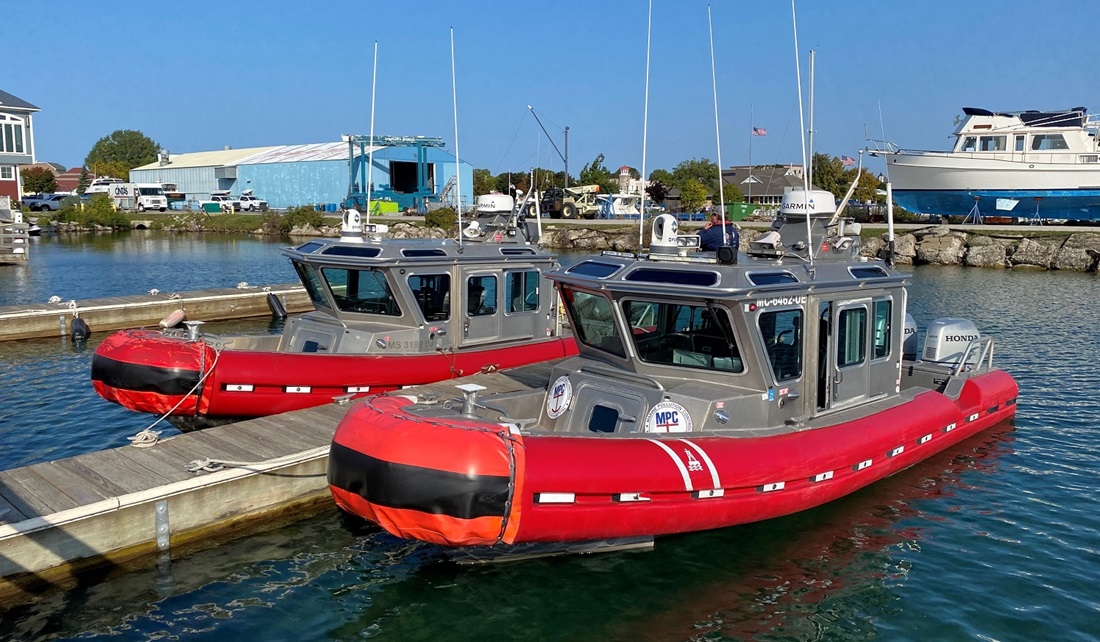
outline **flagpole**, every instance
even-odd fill
[[[754,123],[753,106],[750,102],[750,132],[749,153],[748,158],[749,162],[748,181],[748,204],[752,206],[752,187],[753,181],[752,166],[752,146],[754,135]]]

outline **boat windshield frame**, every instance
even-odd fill
[[[729,311],[725,307],[698,300],[658,300],[642,297],[628,297],[621,301],[623,317],[630,325],[634,352],[640,361],[650,365],[697,369],[732,374],[742,374],[746,372],[743,354],[738,343]]]
[[[388,278],[388,270],[381,270],[374,266],[359,268],[352,266],[341,266],[327,265],[320,267],[320,274],[337,307],[341,312],[386,317],[390,318],[403,316],[402,309],[393,293],[394,289]],[[337,278],[341,272],[344,277],[343,283]]]
[[[605,294],[578,288],[571,285],[562,284],[560,291],[561,299],[566,306],[576,339],[588,347],[623,359],[627,357],[618,325],[615,319],[614,303],[610,297]]]

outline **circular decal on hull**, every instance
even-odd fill
[[[555,419],[562,415],[568,408],[572,398],[572,388],[568,376],[563,375],[556,379],[549,389],[546,404],[546,410],[549,418]]]
[[[654,406],[648,414],[645,426],[645,431],[658,433],[689,432],[693,429],[692,419],[683,406],[675,402],[669,401],[662,401]]]

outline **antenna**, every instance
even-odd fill
[[[809,177],[807,171],[807,156],[806,139],[805,135],[800,135],[802,154],[804,197],[807,207],[805,208],[806,216],[807,250],[810,266],[812,269],[814,253],[809,208],[810,197],[809,184]],[[796,62],[796,78],[798,89],[798,99],[800,122],[800,130],[805,132],[805,125],[803,109],[798,40],[797,22],[795,6],[795,0],[791,0],[792,14],[792,22],[794,37],[794,46]]]
[[[647,138],[649,85],[650,63],[650,50],[652,19],[652,0],[649,0],[648,7],[646,62],[645,89],[643,125],[643,140],[641,173],[643,189],[641,199],[639,219],[639,252],[643,244],[645,215],[645,199],[646,195],[645,186],[647,182],[645,170],[646,166],[646,154]]]
[[[365,202],[366,206],[366,223],[370,223],[371,207],[370,201],[373,184],[372,174],[373,168],[374,130],[375,98],[376,76],[377,64],[378,42],[374,41],[374,60],[372,74],[371,110],[370,127],[370,148],[368,152],[368,162],[367,185],[365,186],[366,198]]]
[[[454,36],[454,30],[452,26],[450,30],[451,46],[452,88],[454,111],[455,145],[456,197],[457,229],[459,230],[458,236],[460,249],[462,246],[462,212],[461,189],[461,172],[459,150],[457,103],[457,95],[455,73]]]
[[[809,160],[807,168],[808,175],[806,181],[809,185],[813,186],[813,177],[814,169],[813,165],[814,151],[814,123],[815,109],[814,105],[815,95],[815,90],[814,86],[815,78],[815,63],[816,51],[812,48],[809,52],[809,93],[808,102],[809,106],[808,148],[808,156]]]
[[[721,225],[723,245],[727,244],[726,235],[726,211],[724,199],[724,183],[722,175],[722,167],[718,104],[714,52],[713,30],[711,10],[711,5],[708,4],[708,26],[710,42],[710,52],[712,68],[712,85],[714,97],[714,106],[716,133],[717,155],[719,186],[719,205],[721,213]]]

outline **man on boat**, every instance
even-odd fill
[[[726,222],[725,231],[723,235],[722,223],[720,214],[712,212],[709,221],[700,232],[701,251],[715,251],[722,246],[727,245],[737,248],[739,244],[739,231],[731,221]]]

